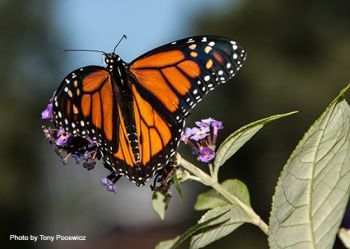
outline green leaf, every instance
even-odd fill
[[[174,171],[173,178],[172,176],[172,181],[177,191],[182,199],[183,199],[183,192],[180,184],[179,179],[177,175],[177,171]]]
[[[195,225],[185,231],[182,235],[177,237],[174,239],[161,242],[156,246],[156,249],[167,249],[169,248],[174,249],[184,242],[187,239],[195,233],[200,230],[205,228],[212,222],[218,219],[226,214],[230,210],[226,210],[226,211],[220,213],[215,216],[212,216],[206,220]],[[224,221],[221,222],[225,222],[225,219]]]
[[[267,118],[262,119],[249,124],[239,129],[226,138],[224,142],[222,143],[217,151],[216,156],[214,162],[214,167],[217,168],[216,171],[248,141],[253,136],[266,124],[275,120],[297,113],[296,111],[287,113],[274,115]]]
[[[158,245],[154,248],[156,249],[173,249],[176,242],[179,240],[180,236],[175,237],[174,239],[163,241],[157,244]]]
[[[338,235],[340,239],[346,248],[350,249],[350,229],[340,228],[338,232]]]
[[[153,194],[152,199],[152,205],[154,210],[159,216],[161,220],[164,220],[165,214],[165,212],[168,206],[168,201],[164,194],[163,193],[159,191],[155,191]]]
[[[197,211],[205,210],[223,206],[230,204],[223,196],[219,194],[216,190],[213,189],[206,192],[202,193],[198,195],[197,200],[194,207]],[[225,189],[244,203],[249,206],[250,206],[250,199],[249,192],[246,186],[242,181],[235,179],[230,179],[225,181],[221,184],[224,189]]]
[[[227,205],[222,207],[218,207],[214,209],[209,211],[203,215],[199,221],[199,223],[205,222],[213,217],[223,214],[220,218],[210,222],[206,228],[201,230],[197,234],[193,236],[191,240],[190,247],[192,249],[202,248],[217,240],[218,240],[231,233],[241,225],[244,223],[248,223],[252,221],[246,214],[239,206],[233,205]]]
[[[350,85],[340,94],[310,128],[296,148],[285,165],[278,182],[273,200],[269,231],[269,240],[270,248],[304,248],[311,249],[332,248],[349,196],[350,186],[350,107],[342,95],[349,89]]]

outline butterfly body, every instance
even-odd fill
[[[109,53],[111,54],[106,54],[105,62],[107,64],[106,68],[109,70],[113,80],[113,84],[112,84],[115,89],[116,94],[117,102],[120,103],[121,117],[125,123],[126,134],[131,146],[132,152],[135,159],[135,167],[139,169],[141,165],[140,156],[140,151],[138,145],[140,141],[137,135],[136,122],[134,118],[133,98],[133,94],[131,88],[132,82],[129,74],[128,73],[128,67],[127,63],[122,60],[119,56],[114,53]]]
[[[75,136],[89,138],[95,141],[102,155],[105,167],[116,175],[124,175],[138,185],[143,185],[158,170],[164,168],[175,153],[179,143],[179,139],[188,113],[205,95],[217,85],[225,82],[232,77],[241,66],[246,56],[246,52],[237,42],[218,37],[204,36],[188,38],[164,45],[141,56],[129,64],[125,62],[115,53],[105,54],[106,67],[94,66],[87,66],[74,71],[63,80],[54,97],[54,121],[56,126],[64,129]]]

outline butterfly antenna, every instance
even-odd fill
[[[97,50],[83,49],[65,49],[64,52],[73,52],[71,51],[76,52],[76,51],[81,52],[96,52],[104,54],[105,54],[107,53],[101,50]]]
[[[124,34],[115,47],[113,51],[114,54],[115,52],[116,49],[123,39],[127,39],[127,36]]]

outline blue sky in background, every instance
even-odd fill
[[[124,60],[128,62],[150,49],[168,42],[188,36],[195,35],[192,31],[194,19],[199,15],[214,15],[223,11],[227,5],[237,1],[229,0],[151,0],[146,1],[138,0],[120,1],[122,0],[105,0],[101,1],[89,0],[57,0],[54,9],[54,20],[59,33],[62,34],[61,41],[69,48],[99,49],[110,52],[123,34],[127,35],[128,39],[122,43],[116,52],[121,55]],[[86,64],[101,64],[101,56],[98,54],[77,52],[65,55],[69,62],[64,66],[67,71]]]

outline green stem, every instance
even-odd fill
[[[211,163],[208,164],[209,168],[210,176],[213,177],[214,177],[214,173],[213,164]]]
[[[215,181],[218,181],[218,175],[219,167],[214,167],[212,177],[213,177]]]
[[[181,157],[182,156],[178,155],[178,161],[180,165],[181,165],[195,176],[201,179],[201,182],[205,185],[212,187],[232,204],[240,206],[251,219],[253,224],[257,226],[266,234],[268,234],[268,227],[266,223],[260,218],[250,206],[248,206],[241,201],[235,196],[222,187],[214,177],[211,177],[203,171],[197,167]]]
[[[198,181],[196,182],[201,182],[201,179],[200,178],[193,175],[191,175],[187,176],[187,179],[189,180]]]

